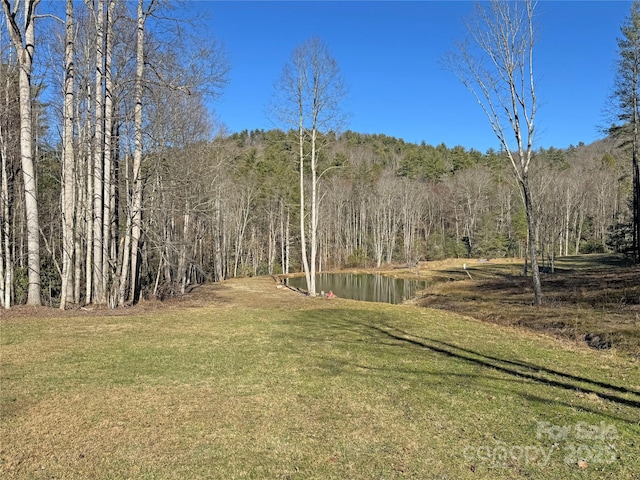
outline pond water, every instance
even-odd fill
[[[425,281],[396,278],[381,275],[367,274],[335,273],[322,273],[316,275],[316,289],[318,293],[322,292],[327,293],[331,291],[339,297],[367,301],[397,304],[415,296],[416,292],[426,287]],[[305,276],[287,278],[287,285],[298,289],[306,290]]]

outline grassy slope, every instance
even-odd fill
[[[533,295],[530,278],[521,277],[522,263],[506,259],[497,259],[482,263],[473,259],[463,259],[440,262],[422,262],[418,278],[425,278],[431,284],[423,298],[416,302],[424,306],[443,309],[504,325],[520,326],[553,334],[559,337],[582,342],[587,334],[597,335],[617,348],[635,355],[640,360],[640,267],[625,266],[622,258],[611,255],[594,254],[557,258],[555,274],[542,274],[542,283],[545,305],[540,308],[531,308]],[[467,264],[470,279],[462,268],[463,262]]]
[[[286,479],[463,478],[602,478],[631,479],[640,471],[640,374],[637,360],[621,352],[597,352],[524,330],[484,323],[450,313],[411,306],[391,306],[342,300],[309,299],[276,287],[268,279],[252,279],[206,288],[203,304],[135,309],[117,316],[86,315],[57,318],[21,316],[1,319],[0,470],[1,478],[281,478]],[[611,429],[605,441],[575,428],[598,425]],[[554,440],[537,422],[571,429]],[[588,457],[586,469],[578,465],[579,456]],[[551,454],[548,465],[540,455],[541,449]]]

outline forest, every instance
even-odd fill
[[[43,304],[62,308],[87,304],[122,306],[150,297],[164,298],[183,294],[194,285],[233,277],[301,272],[306,241],[314,247],[313,267],[318,271],[355,267],[375,268],[390,264],[408,265],[451,257],[487,258],[528,256],[530,237],[522,192],[506,150],[481,152],[461,146],[415,144],[382,134],[363,134],[319,124],[308,129],[302,120],[282,129],[227,132],[211,119],[206,103],[224,91],[230,64],[216,41],[196,42],[201,30],[183,20],[171,19],[171,11],[162,2],[102,0],[79,3],[68,0],[57,21],[47,20],[51,35],[34,28],[39,1],[13,2],[2,0],[4,9],[0,31],[0,145],[2,177],[0,204],[0,300],[4,309],[16,304]],[[634,246],[634,173],[631,160],[632,146],[615,136],[591,144],[533,150],[528,178],[536,224],[537,257],[543,274],[552,274],[557,256],[597,252],[630,252]],[[305,206],[301,192],[313,201]]]

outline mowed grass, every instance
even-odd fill
[[[113,315],[97,312],[61,316],[40,310],[1,317],[0,388],[0,478],[156,479],[216,478],[291,479],[479,479],[535,479],[637,479],[640,471],[640,373],[637,359],[621,351],[600,352],[534,332],[482,322],[451,313],[407,305],[396,306],[350,301],[305,298],[285,289],[277,289],[271,279],[249,279],[201,289],[197,301],[133,309]]]

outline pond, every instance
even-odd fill
[[[331,291],[338,297],[358,300],[396,304],[400,303],[415,296],[416,292],[426,288],[426,282],[417,280],[405,279],[373,274],[329,273],[316,274],[316,289],[318,293],[322,292],[327,293]],[[296,288],[306,290],[305,276],[287,278],[287,285]]]

